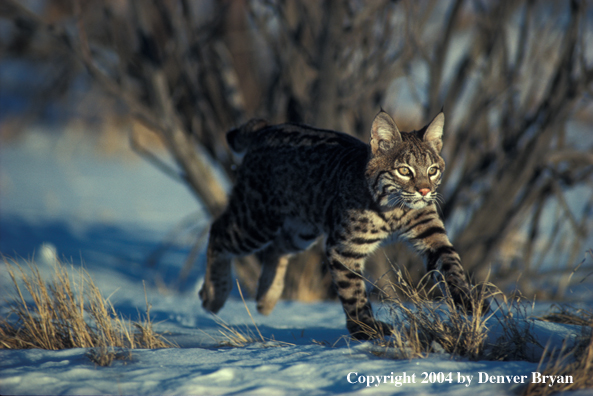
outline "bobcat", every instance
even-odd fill
[[[334,284],[346,315],[347,328],[354,338],[367,339],[374,333],[389,333],[389,326],[374,319],[362,274],[365,259],[387,238],[393,235],[408,242],[424,259],[426,267],[439,280],[444,279],[456,304],[472,310],[469,295],[470,288],[457,253],[449,240],[436,208],[437,192],[446,163],[440,156],[445,114],[440,113],[422,130],[401,133],[390,116],[381,110],[372,122],[370,146],[344,133],[291,124],[269,125],[264,120],[253,120],[227,134],[228,145],[236,152],[245,154],[226,210],[211,226],[207,255],[207,268],[200,296],[206,310],[216,312],[221,309],[231,290],[231,261],[233,257],[256,253],[262,265],[256,298],[258,311],[263,314],[271,313],[283,290],[285,273],[290,255],[306,249],[321,235],[325,235],[325,251]]]

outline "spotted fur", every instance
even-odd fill
[[[430,124],[418,131],[401,133],[389,115],[381,111],[372,123],[370,145],[343,133],[290,124],[269,126],[263,120],[254,120],[226,135],[232,150],[246,152],[226,211],[212,224],[207,254],[208,261],[204,284],[200,292],[204,308],[215,313],[221,309],[231,290],[231,261],[233,257],[256,253],[263,265],[256,298],[258,310],[266,315],[271,312],[283,290],[285,273],[290,255],[306,249],[321,236],[325,235],[325,251],[334,284],[346,315],[347,328],[353,336],[365,339],[374,328],[380,332],[389,331],[388,327],[374,318],[362,275],[365,259],[386,239],[394,235],[410,243],[424,259],[428,271],[442,275],[456,303],[471,309],[468,298],[469,286],[458,255],[447,236],[444,225],[437,213],[438,187],[446,164],[440,156],[445,114],[439,113]]]

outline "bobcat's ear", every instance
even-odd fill
[[[442,137],[444,128],[445,117],[443,112],[441,111],[431,122],[427,127],[423,139],[424,141],[432,145],[439,154],[443,145],[442,141]]]
[[[401,135],[393,119],[385,112],[382,109],[377,115],[372,123],[370,144],[373,155],[384,152],[392,148],[396,144],[402,141]]]

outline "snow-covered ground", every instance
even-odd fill
[[[241,348],[221,347],[225,339],[215,318],[203,311],[196,295],[205,259],[200,255],[183,288],[172,287],[199,226],[183,234],[163,255],[156,266],[149,267],[145,261],[183,220],[200,222],[199,206],[187,190],[142,161],[128,157],[107,157],[96,150],[88,138],[77,140],[40,131],[30,133],[24,140],[2,146],[0,153],[0,253],[13,257],[34,259],[46,275],[51,271],[52,251],[77,267],[82,262],[96,284],[123,316],[134,318],[145,308],[144,279],[156,330],[165,333],[182,348],[154,350],[134,350],[130,361],[116,361],[109,367],[97,367],[86,357],[87,349],[56,350],[0,350],[0,394],[82,394],[204,395],[233,394],[272,395],[363,394],[441,394],[494,395],[511,393],[530,382],[538,369],[536,363],[455,360],[444,354],[435,354],[426,359],[396,360],[371,354],[372,344],[348,340],[341,306],[337,303],[305,303],[281,301],[268,318],[257,314],[253,300],[246,303],[263,337],[269,342],[257,342]],[[259,338],[244,305],[236,291],[220,313],[220,319],[239,330],[247,328]],[[531,322],[542,346],[550,339],[556,345],[579,334],[577,328],[543,322]],[[7,314],[6,300],[12,289],[4,264],[0,264],[0,314]]]

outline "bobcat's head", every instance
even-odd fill
[[[441,111],[427,126],[417,131],[407,132],[400,132],[392,118],[382,110],[375,118],[372,125],[370,144],[371,148],[371,157],[367,165],[366,175],[372,195],[380,206],[387,209],[406,206],[413,209],[420,209],[435,202],[437,198],[436,190],[440,182],[445,166],[444,160],[439,154],[442,147],[442,138],[444,123],[444,115]]]

